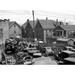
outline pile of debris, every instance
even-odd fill
[[[32,61],[34,57],[37,57],[42,56],[39,50],[36,49],[36,43],[30,42],[23,39],[13,38],[11,39],[7,39],[5,43],[5,47],[4,54],[1,56],[5,56],[2,58],[2,64],[7,64],[11,65],[20,64],[31,64],[34,62]]]
[[[34,63],[33,59],[36,58],[38,58],[42,56],[46,57],[49,56],[47,57],[51,56],[55,57],[56,60],[60,61],[66,57],[70,57],[69,56],[68,54],[63,52],[63,51],[67,51],[65,47],[60,47],[60,48],[56,46],[52,47],[54,46],[46,46],[46,48],[42,42],[41,46],[38,42],[38,44],[35,42],[31,42],[27,40],[23,39],[15,38],[10,38],[12,39],[7,39],[5,43],[5,49],[3,54],[2,55],[2,59],[0,63],[1,64],[13,65],[17,64],[15,65],[22,64],[33,64]],[[71,56],[73,56],[72,54]]]

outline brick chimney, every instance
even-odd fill
[[[29,19],[26,20],[29,21]]]
[[[58,20],[57,18],[56,20],[56,26],[58,26],[59,25]]]
[[[29,19],[27,19],[27,22],[29,22]]]
[[[40,19],[37,18],[36,20],[38,21]]]
[[[62,25],[62,22],[60,22],[60,25]]]
[[[67,21],[66,24],[67,25],[68,25]]]
[[[46,20],[48,20],[48,17],[46,17]]]
[[[56,19],[56,22],[58,22],[58,19]]]
[[[10,21],[10,19],[7,20]]]

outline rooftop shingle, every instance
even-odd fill
[[[9,21],[9,29],[15,24],[20,28],[21,28],[19,24],[15,21],[11,21],[10,23]]]
[[[75,30],[75,25],[62,25],[61,27],[65,30]]]
[[[54,23],[56,22],[53,20],[39,20],[40,23],[44,29],[55,28]]]

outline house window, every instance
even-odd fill
[[[16,31],[14,31],[14,34],[16,34]]]
[[[16,25],[13,26],[16,27]]]
[[[66,31],[64,31],[64,37],[66,37]]]
[[[49,30],[47,30],[47,33],[49,33]]]
[[[51,30],[50,28],[49,32],[53,31]]]
[[[75,31],[69,31],[69,34],[68,34],[70,38],[75,38]]]
[[[53,34],[53,36],[58,37],[62,37],[62,31],[54,31]]]
[[[51,37],[52,35],[52,33],[49,29],[46,34],[47,37]]]
[[[3,29],[0,29],[0,39],[4,38],[3,37]]]

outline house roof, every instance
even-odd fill
[[[75,25],[61,25],[61,27],[65,30],[75,30]]]
[[[29,22],[31,26],[33,29],[36,24],[36,21],[34,21],[34,27],[33,25],[33,21],[28,20],[30,21],[24,23],[23,26],[25,28]]]
[[[39,21],[41,25],[44,29],[55,28],[54,23],[56,22],[53,20],[39,20]]]
[[[34,21],[35,25],[33,27],[33,21],[29,20],[27,20],[27,22],[25,22],[22,26],[25,28],[26,27],[28,23],[29,22],[32,28],[36,26],[37,22],[39,21],[44,30],[45,29],[48,29],[55,28],[56,22],[55,20],[50,20],[40,19],[36,19],[38,20]],[[58,25],[60,25],[60,22],[58,22]],[[61,22],[61,25],[63,25],[63,22]]]
[[[36,25],[36,21],[34,21],[34,27],[33,25],[33,21],[30,21],[30,24],[33,29]]]
[[[10,23],[9,21],[9,29],[15,24],[20,28],[21,28],[19,24],[15,21],[11,21]]]
[[[54,26],[60,26],[65,24],[61,21],[56,21],[52,24],[54,24]]]
[[[53,31],[60,30],[65,30],[60,26],[58,26],[54,28]]]

